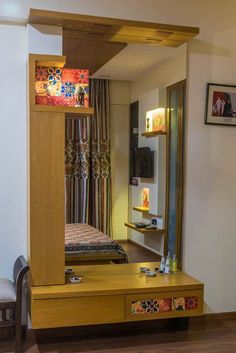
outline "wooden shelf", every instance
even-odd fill
[[[94,108],[92,107],[87,107],[89,108],[83,107],[76,107],[62,106],[58,106],[40,105],[39,104],[37,105],[35,104],[31,106],[31,111],[46,112],[53,112],[60,113],[58,112],[76,114],[82,116],[94,115]]]
[[[148,137],[146,138],[155,136],[160,135],[167,135],[167,132],[165,131],[153,131],[149,132],[145,132],[140,135],[146,137]]]
[[[149,213],[149,208],[147,207],[139,206],[135,206],[134,205],[133,210],[144,213]]]
[[[148,234],[153,234],[153,233],[157,234],[161,234],[165,232],[165,230],[163,229],[152,229],[142,228],[138,228],[132,223],[125,223],[125,226],[131,229],[141,233]]]
[[[135,206],[134,205],[133,210],[143,213],[147,214],[151,216],[158,217],[162,217],[162,215],[153,214],[149,212],[149,208],[141,206]]]
[[[36,66],[53,67],[63,68],[66,62],[66,56],[54,55],[36,54],[29,54],[30,60],[35,63]]]

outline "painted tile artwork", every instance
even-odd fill
[[[71,69],[66,69],[53,67],[49,67],[37,66],[35,74],[35,104],[44,105],[56,106],[87,107],[89,106],[89,70]]]
[[[144,300],[134,301],[131,304],[131,313],[135,315],[136,314],[159,313],[171,312],[191,310],[196,310],[198,307],[198,298],[197,296],[193,296],[191,297],[169,298],[161,298]]]

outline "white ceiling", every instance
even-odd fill
[[[147,71],[161,63],[174,57],[182,53],[182,47],[175,48],[160,46],[156,46],[141,44],[128,44],[126,48],[125,48],[95,73],[92,77],[99,78],[106,78],[110,79],[121,80],[134,81],[141,75]]]

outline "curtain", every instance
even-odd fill
[[[66,120],[65,163],[65,185],[66,223],[87,223],[107,234],[111,236],[111,183],[110,160],[110,113],[109,90],[109,80],[92,79],[90,82],[90,104],[94,107],[95,111],[94,115],[84,118],[80,117],[76,119],[69,117]]]

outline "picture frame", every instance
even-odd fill
[[[207,86],[206,102],[205,119],[205,124],[221,125],[225,125],[236,126],[236,86],[230,85],[224,85],[220,84],[208,83]]]

